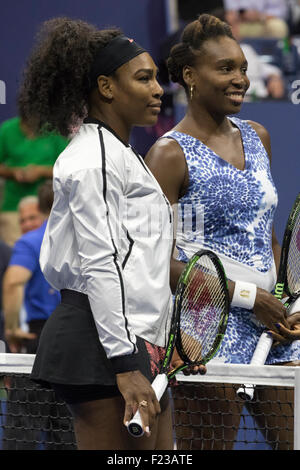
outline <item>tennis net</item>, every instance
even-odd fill
[[[23,354],[4,354],[0,355],[0,450],[72,450],[76,449],[72,418],[65,404],[55,396],[54,391],[37,385],[29,379],[35,355]]]
[[[177,375],[178,385],[172,387],[174,419],[174,428],[176,436],[176,449],[181,450],[205,449],[210,450],[232,449],[237,450],[262,450],[300,449],[300,367],[274,366],[260,366],[225,364],[212,361],[207,366],[207,373],[202,376],[185,376],[181,373]],[[0,355],[0,450],[71,450],[76,449],[72,418],[65,404],[55,396],[54,391],[38,386],[29,379],[35,355],[23,354],[4,354]],[[252,402],[243,402],[235,393],[241,384],[255,384],[255,395]]]
[[[232,450],[293,450],[300,449],[300,368],[287,366],[260,366],[233,364],[224,364],[214,361],[207,364],[207,373],[203,376],[189,376],[179,375],[178,380],[178,386],[173,388],[174,408],[174,421],[177,449],[182,450]],[[243,384],[255,384],[255,392],[253,400],[245,401],[237,396],[237,390]]]

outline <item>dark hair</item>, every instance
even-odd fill
[[[48,179],[38,187],[38,202],[40,211],[44,214],[49,214],[51,210],[53,203],[54,198],[53,187],[53,183],[52,179]]]
[[[181,84],[187,90],[187,86],[184,81],[182,72],[185,65],[193,66],[201,53],[201,48],[204,42],[210,39],[218,38],[224,36],[234,39],[230,26],[213,15],[203,14],[198,17],[198,19],[188,24],[184,29],[181,38],[181,42],[172,47],[169,57],[167,61],[167,65],[170,77],[173,82]]]
[[[112,39],[122,34],[120,28],[99,30],[95,26],[80,20],[72,20],[68,18],[55,18],[43,23],[37,37],[37,43],[27,63],[24,74],[23,82],[19,92],[18,104],[20,116],[30,121],[32,126],[36,132],[47,131],[53,131],[58,132],[62,135],[67,136],[72,132],[72,127],[85,117],[88,109],[88,101],[91,88],[89,73],[96,53]]]

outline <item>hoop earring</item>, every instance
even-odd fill
[[[193,98],[194,89],[194,85],[191,85],[190,90],[190,100],[194,99]]]

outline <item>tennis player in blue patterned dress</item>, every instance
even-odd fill
[[[202,248],[213,250],[221,259],[228,277],[232,300],[227,330],[216,359],[228,363],[250,363],[257,341],[265,328],[280,344],[272,349],[267,359],[267,364],[296,363],[300,358],[300,332],[297,328],[297,315],[287,320],[283,304],[271,295],[276,282],[276,268],[279,264],[280,248],[273,229],[273,220],[277,202],[277,195],[270,169],[271,152],[269,134],[262,125],[228,116],[239,113],[249,82],[247,75],[247,61],[227,24],[210,15],[201,15],[197,20],[186,26],[180,42],[171,49],[168,65],[171,79],[184,87],[188,102],[186,115],[173,129],[156,142],[147,154],[146,161],[172,205],[176,205],[177,215],[176,254],[171,261],[171,283],[174,290],[179,275],[189,257]],[[230,426],[238,425],[240,415],[238,411],[236,421],[231,416],[227,435],[213,444],[207,428],[205,440],[198,427],[193,430],[195,438],[193,445],[197,448],[230,448],[232,442],[226,443],[226,438],[234,439],[234,431]],[[187,429],[177,426],[178,448],[189,448]],[[176,408],[185,407],[180,401],[180,386],[174,389]],[[226,395],[234,397],[232,388]],[[249,296],[246,300],[243,295],[246,291]]]

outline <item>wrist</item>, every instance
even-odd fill
[[[256,298],[257,292],[257,286],[252,283],[241,281],[236,281],[235,284],[231,305],[233,307],[238,307],[247,309],[252,310],[254,306]]]
[[[137,355],[135,354],[131,354],[129,355],[119,356],[111,358],[110,357],[110,362],[115,374],[130,372],[138,369],[138,364]]]

